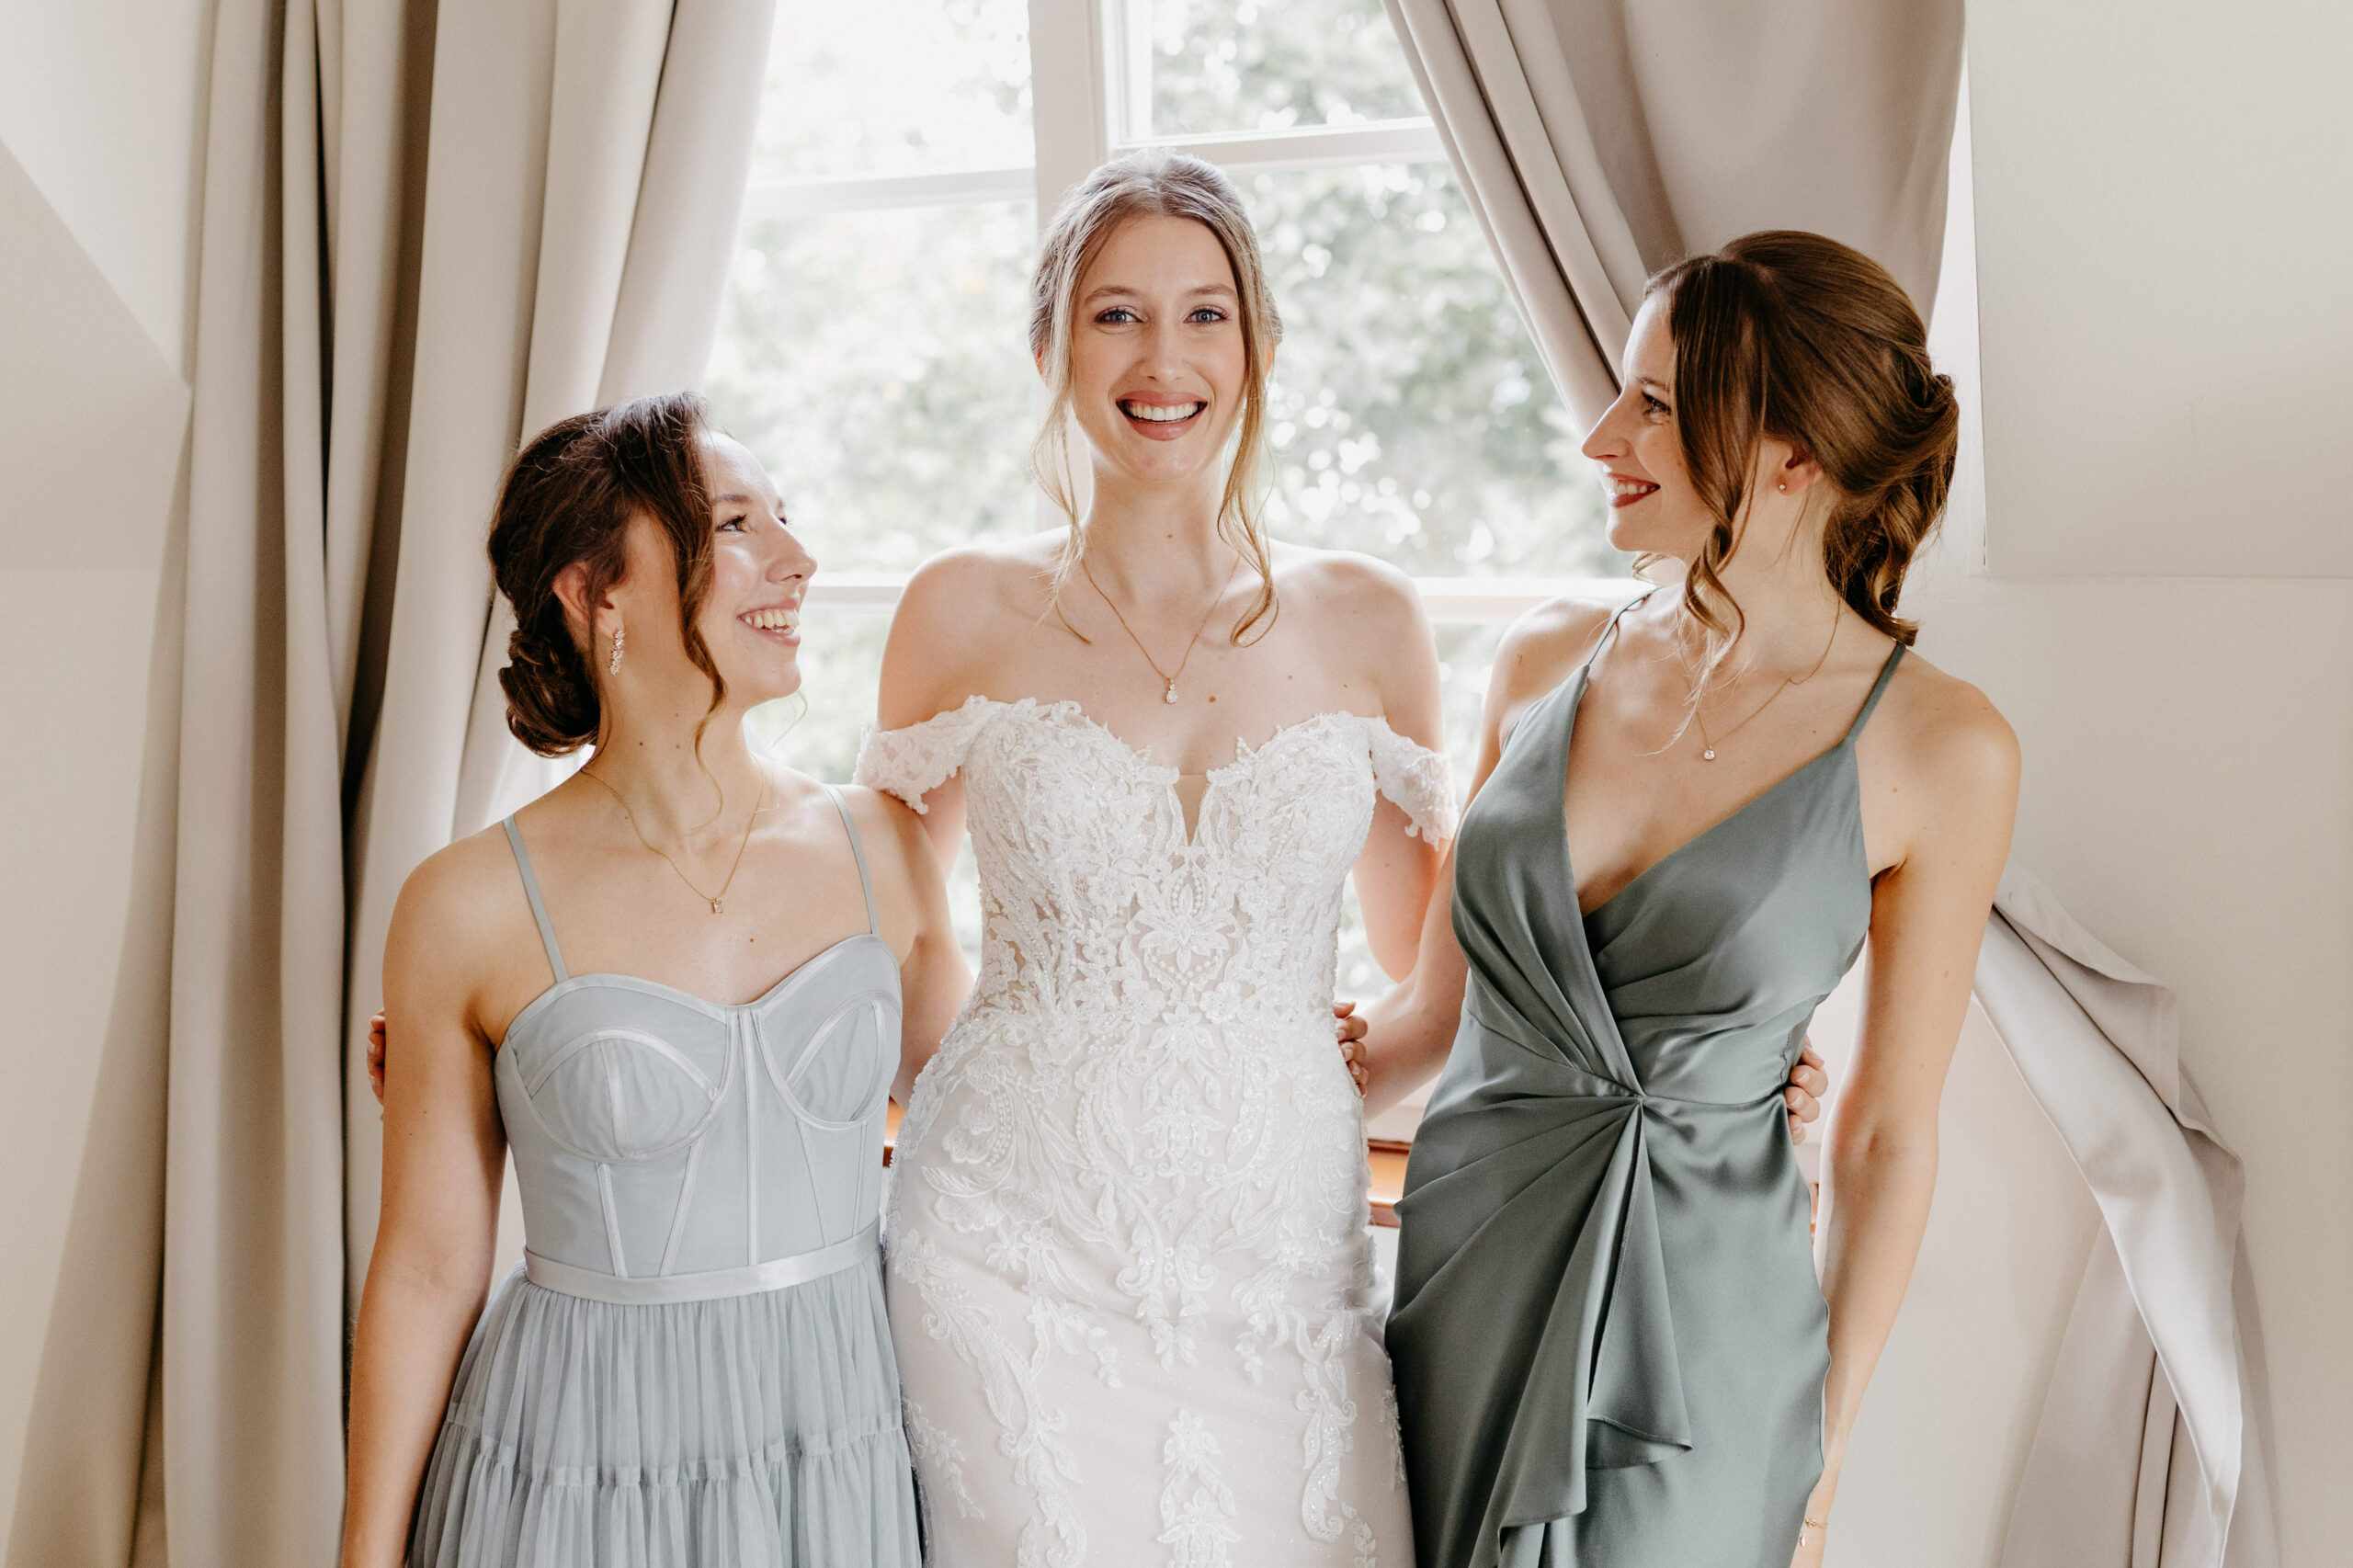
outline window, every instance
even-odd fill
[[[1268,523],[1279,538],[1384,556],[1418,578],[1438,629],[1450,749],[1464,778],[1492,653],[1504,625],[1565,578],[1624,574],[1603,537],[1599,490],[1427,116],[1380,0],[862,0],[856,6],[789,7],[779,19],[749,192],[708,388],[720,417],[767,463],[824,571],[811,597],[802,664],[824,705],[779,719],[783,755],[822,777],[846,779],[872,707],[887,614],[908,571],[941,547],[1044,527],[1026,463],[1038,405],[1025,333],[1026,288],[1041,216],[1100,160],[1135,145],[1174,143],[1225,167],[1251,203],[1287,325],[1268,411],[1277,467]],[[1370,997],[1384,986],[1352,918],[1343,937],[1340,994]],[[960,907],[972,911],[969,856],[957,879]]]

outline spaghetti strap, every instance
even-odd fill
[[[546,953],[556,981],[561,983],[570,978],[553,931],[532,866],[515,816],[510,814],[503,820],[503,825],[517,864]]]
[[[1579,668],[1578,674],[1588,676],[1592,665],[1618,634],[1620,623],[1625,614],[1644,602],[1656,591],[1656,586],[1653,585],[1622,605],[1612,614],[1603,631]]]
[[[844,824],[858,869],[871,934],[879,935],[879,922],[867,859],[864,854],[861,839],[844,797],[836,787],[828,784],[824,786]]]
[[[1893,647],[1876,680],[1841,744],[1851,744],[1864,728],[1882,697],[1897,666],[1906,651],[1906,645],[1899,641]]]

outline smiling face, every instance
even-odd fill
[[[1080,277],[1072,317],[1071,392],[1073,410],[1094,451],[1097,469],[1150,488],[1222,479],[1220,458],[1242,412],[1247,361],[1234,272],[1218,238],[1203,222],[1154,214],[1132,217],[1115,228]]]
[[[699,441],[704,486],[710,499],[711,567],[695,623],[726,688],[727,705],[739,710],[799,690],[800,609],[816,562],[790,529],[773,485],[756,459],[733,439],[712,432]],[[629,526],[625,574],[608,589],[600,613],[597,648],[608,648],[612,624],[625,629],[626,651],[621,670],[606,680],[607,692],[624,697],[634,688],[651,693],[671,684],[709,691],[708,679],[691,660],[679,630],[680,604],[669,541],[658,525],[641,516]]]
[[[1633,323],[1625,357],[1623,388],[1580,449],[1601,466],[1609,510],[1607,533],[1613,547],[1631,553],[1654,553],[1688,560],[1699,553],[1716,520],[1690,480],[1676,420],[1675,397],[1676,352],[1667,324],[1665,297],[1656,292],[1645,301]]]

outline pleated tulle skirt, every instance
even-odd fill
[[[468,1346],[421,1491],[408,1562],[417,1568],[920,1568],[918,1529],[898,1381],[877,1267],[861,1265],[787,1290],[672,1305],[612,1305],[547,1290],[515,1272],[494,1293]]]

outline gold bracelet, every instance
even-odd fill
[[[1809,1528],[1818,1531],[1826,1531],[1827,1521],[1808,1517],[1802,1519],[1802,1527]],[[1804,1544],[1804,1530],[1802,1527],[1800,1543]]]

